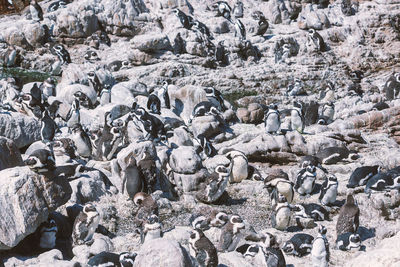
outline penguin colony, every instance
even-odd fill
[[[52,178],[68,157],[69,171],[64,173],[71,182],[89,170],[85,165],[91,160],[100,161],[111,161],[112,176],[119,181],[115,186],[124,197],[135,204],[136,209],[132,221],[137,229],[142,244],[163,237],[163,227],[158,205],[153,193],[160,189],[160,178],[168,179],[172,186],[172,195],[176,198],[183,196],[171,174],[170,162],[160,167],[152,152],[132,153],[118,158],[119,153],[131,143],[151,142],[154,147],[166,147],[170,150],[176,149],[177,145],[171,142],[177,128],[181,127],[188,135],[192,144],[197,147],[196,153],[203,161],[218,155],[224,156],[228,163],[218,165],[206,171],[193,196],[197,202],[215,206],[201,206],[189,219],[188,225],[192,228],[188,236],[189,252],[194,266],[219,266],[219,253],[234,252],[246,259],[258,259],[262,266],[286,266],[286,257],[311,255],[310,266],[328,266],[332,248],[344,251],[361,250],[360,213],[355,194],[351,190],[344,199],[338,195],[339,182],[336,176],[323,166],[352,160],[353,151],[344,146],[326,147],[311,155],[307,155],[300,159],[298,171],[290,180],[285,172],[277,172],[275,176],[265,177],[251,166],[245,153],[238,149],[221,152],[213,135],[196,134],[191,126],[202,117],[212,117],[221,122],[227,127],[236,121],[226,119],[226,112],[233,108],[218,89],[210,86],[200,88],[203,99],[194,105],[185,125],[169,125],[166,114],[175,107],[168,91],[176,86],[165,79],[148,94],[145,102],[141,103],[135,98],[131,105],[102,113],[102,125],[97,129],[89,129],[85,113],[98,107],[108,107],[113,103],[112,84],[105,83],[98,71],[88,71],[87,82],[95,93],[94,97],[83,91],[72,92],[70,101],[61,101],[57,96],[55,79],[49,78],[42,83],[34,83],[22,90],[15,85],[15,96],[6,98],[0,109],[5,112],[21,112],[40,121],[40,147],[26,154],[23,163],[36,173]],[[92,202],[81,205],[66,218],[54,212],[25,242],[35,245],[40,253],[58,247],[57,240],[63,237],[69,238],[72,246],[92,246],[95,232],[100,232],[101,211]],[[328,99],[315,114],[307,113],[307,104],[295,98],[306,93],[301,80],[295,79],[293,84],[289,85],[286,97],[294,99],[291,110],[280,110],[277,102],[263,107],[263,127],[266,134],[276,136],[284,135],[289,132],[306,135],[307,117],[315,116],[314,124],[329,125],[335,121],[335,103],[329,97],[334,91],[333,81],[327,81],[323,99]],[[223,198],[227,188],[246,179],[252,179],[263,183],[269,194],[272,205],[271,224],[265,227],[275,227],[274,233],[266,231],[256,232],[246,221],[244,216],[231,213],[215,207]],[[400,189],[400,167],[382,171],[379,165],[357,167],[348,179],[347,188],[354,189],[364,187],[364,193],[369,196],[374,193]],[[214,45],[215,38],[206,24],[177,8],[171,11],[179,20],[181,27],[197,35],[219,67],[229,66],[229,56],[223,40]],[[210,7],[217,17],[223,17],[235,30],[235,36],[242,45],[243,57],[258,56],[256,49],[248,39],[249,35],[242,21],[246,8],[241,1],[235,1],[233,9],[227,1],[217,1]],[[133,266],[138,253],[132,251],[115,253],[104,251],[91,256],[86,263],[90,266]],[[62,73],[62,67],[72,62],[67,47],[59,43],[51,42],[46,46],[57,59],[51,68],[53,74],[58,75]],[[322,53],[330,48],[316,29],[308,29],[306,46],[313,52]],[[387,100],[398,98],[400,94],[400,73],[394,73],[384,85]],[[261,11],[252,14],[257,26],[252,36],[265,37],[270,29],[268,21]],[[111,46],[111,41],[106,32],[98,31],[84,43],[97,50],[103,45]],[[18,65],[18,49],[10,44],[3,58],[3,66],[7,68]],[[29,9],[31,20],[35,22],[43,21],[43,11],[37,0],[31,0]],[[109,71],[116,72],[133,67],[129,60],[115,60],[104,67]],[[348,90],[362,96],[360,83],[364,76],[359,70],[351,73],[352,84]],[[335,247],[328,241],[326,223],[337,214]],[[70,1],[58,0],[48,5],[47,14],[69,5]],[[182,45],[185,41],[179,32],[175,38],[174,53],[178,55],[185,53]],[[84,53],[83,58],[90,64],[101,60],[97,52],[91,49]],[[285,60],[290,54],[290,44],[284,44],[275,61]],[[342,1],[343,14],[350,15],[355,11],[346,1]],[[277,241],[281,233],[296,232],[290,239]],[[319,194],[318,203],[303,203],[315,194]],[[288,128],[283,128],[282,121],[288,113],[291,119]],[[382,102],[374,105],[373,109],[382,110],[390,106]],[[319,228],[314,236],[300,231],[311,228]],[[317,1],[318,8],[326,8],[329,1]],[[132,142],[129,131],[135,131],[140,135]],[[209,237],[212,230],[219,233],[216,241]],[[325,181],[319,185],[317,177],[322,174]],[[70,138],[64,138],[63,130],[68,132]]]

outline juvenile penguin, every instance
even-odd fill
[[[245,179],[247,179],[248,175],[248,160],[246,156],[243,152],[235,150],[234,150],[225,154],[225,155],[230,161],[231,167],[230,178],[229,182],[232,183],[238,183]]]
[[[140,227],[144,226],[144,225],[149,217],[154,214],[158,216],[158,207],[157,203],[153,198],[152,196],[148,194],[143,192],[140,192],[135,195],[133,200],[138,209],[134,220],[136,225]]]
[[[218,267],[218,258],[217,251],[215,247],[212,243],[204,234],[202,230],[198,229],[194,229],[190,235],[189,243],[192,250],[194,251],[196,260],[197,260],[200,266],[211,267]]]
[[[301,257],[311,252],[312,247],[312,243],[314,239],[311,235],[303,233],[298,233],[293,236],[289,241],[285,242],[282,248],[285,254],[289,255],[293,255],[299,257]]]
[[[229,64],[229,59],[227,55],[228,52],[226,50],[224,44],[224,40],[220,40],[222,41],[219,41],[215,50],[215,60],[221,65],[219,66],[224,66]]]
[[[335,175],[331,174],[326,177],[324,182],[322,185],[320,194],[319,199],[320,203],[325,206],[334,204],[336,200],[338,188],[338,181]]]
[[[134,197],[136,193],[141,192],[144,188],[144,183],[143,179],[142,174],[138,168],[135,158],[132,156],[125,158],[126,162],[126,166],[127,167],[122,170],[122,194],[127,194],[130,199],[134,199]]]
[[[380,168],[378,164],[373,166],[364,166],[356,168],[351,175],[348,182],[347,187],[348,188],[355,188],[359,186],[362,186],[367,184],[368,180],[378,173]]]
[[[37,0],[31,0],[30,3],[30,9],[31,16],[33,21],[42,21],[43,19],[43,11],[39,4],[38,5]]]
[[[345,204],[341,207],[337,221],[336,228],[337,236],[347,232],[355,233],[357,230],[359,226],[359,219],[360,211],[354,200],[354,198],[352,194],[348,194],[347,197]]]
[[[88,135],[84,129],[83,128],[81,124],[75,124],[72,128],[72,133],[73,133],[71,138],[74,142],[75,143],[76,151],[78,155],[85,158],[89,158],[92,154],[92,146],[91,141]]]
[[[240,40],[246,40],[246,31],[245,27],[241,21],[239,20],[241,19],[237,19],[234,25],[235,25],[235,37],[239,37]]]
[[[279,195],[278,198],[277,203],[274,209],[274,213],[271,216],[271,224],[275,229],[283,231],[288,227],[290,223],[291,213],[292,206],[288,203],[286,197],[282,195]]]
[[[313,267],[326,267],[328,266],[329,258],[330,258],[329,245],[328,241],[326,237],[327,230],[325,226],[321,225],[319,225],[318,234],[316,238],[314,239],[311,250],[312,264]]]
[[[244,229],[245,229],[245,225],[243,222],[242,218],[238,215],[234,214],[230,218],[228,222],[222,229],[217,250],[221,252],[225,251],[229,252],[234,250],[240,240],[240,231]]]
[[[314,44],[315,50],[319,52],[323,52],[326,51],[326,45],[322,37],[316,30],[311,28],[310,30],[309,28],[309,33],[308,37],[310,42]]]
[[[298,131],[299,133],[303,133],[305,127],[305,123],[304,114],[302,109],[302,105],[300,102],[294,101],[293,105],[294,105],[293,109],[291,111],[291,130],[294,131]]]
[[[267,133],[273,134],[277,134],[280,130],[281,125],[280,116],[277,105],[273,104],[272,104],[268,106],[268,111],[265,117],[264,122]]]
[[[83,209],[76,218],[74,222],[73,228],[72,239],[74,245],[80,245],[90,243],[92,240],[93,235],[98,226],[100,219],[100,215],[94,205],[89,203],[84,206]]]
[[[334,107],[334,103],[332,101],[328,101],[330,102],[325,103],[323,107],[321,112],[321,116],[326,117],[328,119],[328,123],[329,123],[333,122],[334,118],[335,111]]]
[[[54,157],[50,151],[46,149],[38,149],[34,151],[33,151],[24,162],[30,168],[39,173],[51,171],[55,169],[56,165]]]
[[[213,203],[217,201],[222,195],[225,191],[230,177],[230,169],[229,169],[222,165],[218,165],[213,173],[207,178],[205,182],[204,182],[199,185],[199,189],[196,195],[196,199],[204,203]]]
[[[359,249],[361,246],[361,239],[358,233],[347,232],[339,235],[338,236],[336,242],[336,244],[337,248],[343,251],[346,251],[354,249]]]
[[[47,143],[53,141],[55,134],[58,129],[58,127],[56,123],[54,121],[49,115],[48,111],[46,109],[43,113],[41,120],[41,130],[40,132],[41,136],[41,140],[45,143]]]
[[[313,166],[307,166],[307,167],[299,171],[296,178],[296,182],[294,187],[297,192],[302,196],[306,195],[310,195],[314,189],[315,182],[316,178],[316,168]]]

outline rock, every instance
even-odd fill
[[[0,221],[0,250],[6,250],[15,246],[25,237],[34,232],[41,223],[47,220],[48,215],[57,208],[67,202],[71,195],[72,190],[68,182],[62,178],[48,178],[42,175],[39,175],[33,172],[27,167],[16,167],[0,171],[0,205],[3,211],[2,216],[3,220]]]
[[[289,180],[289,178],[288,174],[281,169],[279,168],[272,168],[267,170],[266,175],[264,181],[264,182],[268,182],[273,180],[276,179],[284,179]]]
[[[18,166],[23,166],[24,164],[20,153],[14,142],[4,137],[0,137],[0,171],[4,169],[10,168]]]
[[[18,113],[11,112],[8,114],[0,113],[0,135],[12,140],[18,148],[26,147],[36,141],[40,140],[40,125],[39,121],[35,119],[25,115]]]
[[[173,173],[173,176],[175,184],[178,188],[184,192],[188,192],[197,190],[200,183],[205,181],[205,180],[209,175],[209,174],[206,169],[202,169],[193,174],[189,174]]]
[[[186,174],[193,174],[197,172],[201,167],[202,166],[201,161],[201,159],[196,152],[194,148],[195,147],[180,147],[178,148],[173,150],[170,156],[169,163],[171,168],[175,173]]]
[[[153,239],[143,244],[136,258],[133,267],[146,266],[154,266],[177,267],[183,267],[192,266],[189,255],[186,250],[182,248],[180,244],[176,241],[164,239]]]
[[[238,118],[241,121],[239,122],[246,123],[250,123],[250,112],[245,108],[238,108],[236,114]]]
[[[152,53],[163,50],[172,50],[172,47],[170,42],[167,36],[163,34],[151,34],[147,35],[138,35],[134,37],[131,41],[132,48],[134,48],[147,53]]]
[[[316,30],[320,30],[325,29],[330,27],[330,22],[328,18],[324,12],[320,9],[314,9],[314,6],[311,4],[307,4],[302,10],[299,15],[298,20],[298,27],[301,29],[308,29],[312,28]]]
[[[72,181],[70,183],[73,192],[70,201],[71,203],[84,204],[89,202],[98,201],[101,196],[105,195],[107,191],[106,186],[104,182],[104,176],[98,169],[93,171],[85,172],[79,178]]]
[[[235,266],[250,267],[254,266],[253,263],[249,262],[247,258],[246,260],[242,255],[235,251],[231,251],[233,252],[224,253],[220,253],[218,256],[219,260],[219,265],[224,266]]]
[[[43,253],[38,256],[38,259],[42,264],[47,263],[51,263],[57,260],[63,260],[63,256],[61,252],[62,251],[60,251],[56,249],[53,249],[49,251]]]
[[[57,87],[57,98],[64,100],[64,101],[69,104],[73,104],[72,103],[74,99],[74,93],[78,92],[79,91],[83,93],[88,97],[90,101],[89,106],[93,105],[96,103],[97,99],[97,94],[95,90],[91,87],[85,85],[79,84],[71,84],[73,85],[69,85],[61,87]]]
[[[308,153],[307,146],[306,142],[303,136],[297,131],[290,131],[285,134],[288,145],[289,144],[291,151],[292,152],[298,155],[305,155]]]
[[[42,45],[46,42],[49,35],[48,28],[44,25],[43,25],[38,22],[36,23],[25,23],[23,29],[24,35],[28,43],[33,47],[42,47]]]
[[[138,95],[142,95],[146,96],[148,95],[147,86],[144,84],[137,81],[131,80],[132,81],[121,82],[116,84],[112,87],[111,94],[111,99],[112,103],[126,105],[130,107],[132,105],[133,101],[133,97],[137,96]],[[131,100],[129,99],[132,99],[132,103],[130,102]]]
[[[194,136],[198,136],[201,134],[205,136],[207,138],[209,138],[220,133],[221,133],[222,129],[223,129],[221,121],[219,121],[216,117],[212,115],[207,115],[209,116],[202,116],[194,118],[192,122],[192,129]]]
[[[93,243],[90,247],[89,252],[91,255],[95,255],[100,253],[104,251],[109,252],[113,252],[114,250],[113,244],[110,238],[101,234],[95,233],[93,237],[94,242]]]
[[[8,44],[17,46],[21,47],[25,49],[31,49],[31,46],[26,39],[24,34],[21,30],[21,28],[19,28],[16,26],[12,26],[5,29],[4,30],[3,35],[5,40]]]

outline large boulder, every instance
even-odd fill
[[[183,146],[173,150],[170,156],[170,158],[169,163],[172,170],[177,173],[186,174],[193,174],[195,173],[201,168],[202,164],[201,158],[199,156],[196,152],[194,147]]]
[[[71,203],[84,204],[88,202],[98,201],[100,197],[106,194],[107,190],[106,185],[104,182],[104,174],[97,170],[85,172],[79,178],[74,180],[70,182],[71,187],[73,191],[70,201]]]
[[[0,137],[0,170],[1,170],[18,166],[23,166],[24,164],[20,153],[14,142],[4,137]]]
[[[58,177],[54,178],[49,178],[43,175],[40,175],[30,170],[29,167],[16,167],[0,171],[0,207],[2,207],[0,226],[0,250],[7,250],[17,245],[24,238],[35,231],[42,222],[46,221],[50,213],[54,211],[60,206],[66,203],[71,195],[71,188],[67,180]]]
[[[162,50],[171,50],[172,48],[171,44],[168,38],[165,34],[150,34],[146,35],[138,35],[134,37],[131,41],[132,47],[141,51],[149,53],[156,52]]]
[[[185,249],[176,241],[164,239],[152,239],[154,240],[149,240],[144,244],[142,246],[136,258],[133,267],[145,266],[153,266],[176,267],[185,267],[192,266],[189,255]]]
[[[15,113],[11,112],[9,113],[0,113],[0,136],[2,136],[12,140],[18,148],[22,148],[28,146],[36,141],[40,140],[40,122],[34,118],[25,115],[20,113]]]
[[[330,26],[330,22],[324,11],[315,8],[317,7],[311,4],[307,4],[303,9],[299,15],[298,20],[298,25],[300,29],[308,29],[312,28],[316,30],[320,30],[329,28]]]

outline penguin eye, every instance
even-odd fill
[[[92,56],[97,56],[97,53],[96,52],[92,52]]]

